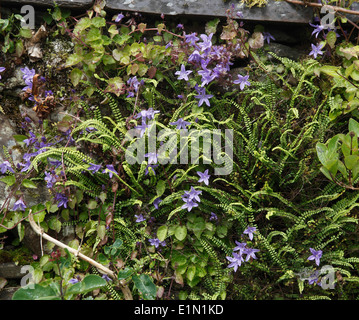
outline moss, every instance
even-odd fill
[[[241,1],[250,7],[256,6],[261,7],[266,5],[267,4],[267,0],[243,0]]]
[[[31,253],[29,249],[24,247],[20,247],[13,250],[7,251],[9,250],[0,250],[0,263],[4,263],[13,262],[17,263],[21,265],[29,264],[29,263],[33,262],[32,254]]]

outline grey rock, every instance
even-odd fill
[[[357,23],[359,22],[359,15],[347,14],[346,17],[352,21],[352,22]],[[352,4],[350,9],[354,11],[358,11],[359,13],[359,3],[357,2],[356,2]]]
[[[299,49],[291,47],[281,44],[272,42],[273,43],[268,44],[269,50],[269,51],[274,53],[280,57],[286,57],[293,60],[299,60],[303,55],[307,55],[309,53],[301,49]],[[272,60],[273,59],[275,59],[270,55],[268,55],[268,58]]]
[[[105,10],[108,9],[118,11],[122,10],[131,11],[140,11],[140,12],[170,15],[214,16],[225,17],[227,9],[233,4],[236,11],[242,11],[244,20],[263,21],[272,21],[296,23],[308,23],[312,20],[313,14],[312,9],[301,6],[296,6],[282,1],[278,2],[273,0],[269,0],[265,7],[249,7],[237,1],[209,0],[108,0],[106,4]]]
[[[4,263],[0,264],[0,277],[2,277],[6,279],[21,279],[24,275],[25,274],[21,272],[22,265],[16,265],[16,264],[12,262],[7,262],[9,263]]]
[[[1,290],[0,291],[0,300],[12,300],[12,298],[13,294],[21,287],[8,287],[10,288],[5,288]]]
[[[44,56],[43,61],[46,67],[49,68],[49,67],[55,69],[65,62],[68,56],[73,50],[73,46],[74,46],[72,42],[60,39],[55,39],[57,40],[52,41],[47,44],[46,45],[46,51]]]
[[[302,27],[297,26],[288,30],[288,28],[284,28],[279,26],[273,27],[274,26],[269,26],[265,28],[265,31],[269,32],[275,39],[273,42],[284,44],[292,45],[296,44],[300,42],[305,39],[302,39],[303,32],[301,28]]]
[[[57,1],[49,0],[2,0],[1,2],[5,4],[10,4],[23,5],[27,4],[39,6],[53,7],[54,5],[54,1],[59,7],[76,8],[80,8],[82,9],[90,7],[93,3],[95,1],[91,0],[55,0]]]
[[[7,90],[12,90],[18,87],[25,87],[26,85],[24,80],[23,79],[23,74],[21,70],[20,69],[24,67],[22,66],[20,67],[15,68],[13,75],[4,83],[5,86],[3,87]]]
[[[16,146],[16,141],[13,137],[16,133],[16,125],[5,115],[0,114],[0,124],[1,122],[0,131],[0,142],[1,150],[3,146],[8,147],[6,148],[11,149]],[[14,162],[21,161],[20,155],[18,154],[13,154],[13,158]],[[3,159],[2,154],[2,149],[0,152],[0,161],[4,160]]]

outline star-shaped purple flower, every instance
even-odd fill
[[[245,229],[243,233],[246,234],[248,234],[250,240],[254,239],[253,238],[253,235],[256,230],[256,227],[247,227],[246,231]]]
[[[113,165],[106,165],[106,169],[103,170],[102,173],[108,173],[110,178],[112,178],[114,173],[118,175],[118,172],[115,170]]]
[[[205,88],[198,87],[196,89],[198,93],[199,94],[194,97],[198,99],[199,99],[198,106],[200,106],[204,103],[206,103],[207,106],[210,106],[209,98],[210,100],[213,96],[214,95],[206,94]]]
[[[138,215],[135,215],[136,219],[137,218],[135,222],[138,223],[142,222],[146,220],[143,216],[142,214]]]
[[[62,207],[67,208],[68,199],[65,194],[60,193],[56,193],[55,198],[56,201],[58,201],[58,205],[57,206],[59,207],[64,206]]]
[[[268,45],[272,39],[273,40],[275,41],[275,38],[268,32],[264,32],[262,33],[265,41],[267,41]]]
[[[150,244],[154,246],[156,247],[154,248],[158,248],[160,246],[158,245],[164,246],[166,245],[165,241],[162,241],[162,242],[157,238],[152,238],[154,239],[149,239]]]
[[[235,251],[239,251],[239,254],[243,254],[244,251],[247,246],[247,243],[243,242],[243,243],[238,242],[240,241],[235,241],[235,242],[237,246],[232,250]]]
[[[26,206],[22,199],[17,200],[14,204],[14,206],[12,210],[15,211],[19,210],[21,211],[25,211],[26,207]]]
[[[0,165],[0,170],[2,174],[5,174],[7,171],[8,170],[13,173],[15,173],[11,166],[11,165],[9,161],[5,161],[1,164]]]
[[[202,192],[202,191],[194,189],[194,188],[192,185],[190,191],[185,191],[183,197],[182,195],[182,200],[185,202],[192,201],[196,201],[200,202],[200,200],[199,196]]]
[[[162,198],[161,200],[159,197],[157,198],[153,201],[153,204],[157,210],[159,207],[160,202],[162,202]]]
[[[86,169],[92,172],[93,173],[94,173],[98,172],[101,168],[102,167],[101,165],[97,165],[92,163],[90,163],[90,166]]]
[[[187,126],[191,124],[191,122],[188,122],[184,120],[182,119],[184,118],[180,118],[175,122],[171,122],[170,125],[175,125],[177,126],[176,129],[186,129],[186,125]]]
[[[324,30],[324,26],[320,24],[318,25],[316,25],[309,23],[311,27],[312,26],[314,28],[315,28],[312,33],[313,36],[315,34],[316,39],[317,38],[320,32]]]
[[[195,35],[197,35],[196,33],[192,33],[188,35],[185,35],[185,42],[192,46],[196,44],[196,42],[200,39]]]
[[[309,248],[311,253],[313,254],[307,258],[309,259],[307,260],[315,260],[315,262],[319,267],[321,256],[322,258],[322,251],[320,250],[316,251],[315,249],[311,248]]]
[[[314,57],[314,59],[316,59],[318,55],[323,55],[324,52],[320,50],[324,47],[323,46],[322,44],[318,44],[316,47],[314,44],[311,44],[312,51],[309,54],[309,55]]]
[[[125,16],[121,13],[120,13],[116,16],[115,21],[116,23],[120,22],[124,17]]]
[[[188,81],[189,80],[188,75],[192,73],[192,71],[190,70],[186,70],[184,65],[182,63],[181,68],[181,70],[176,72],[175,71],[175,75],[178,75],[178,80],[182,80],[182,79],[186,81]]]
[[[184,209],[188,209],[186,210],[189,212],[193,209],[191,208],[198,207],[198,203],[194,202],[196,201],[189,200],[180,208]]]
[[[248,255],[246,256],[246,260],[245,260],[246,262],[249,261],[250,258],[257,259],[257,256],[256,258],[255,253],[260,251],[261,250],[250,248],[245,248],[244,250],[244,254]]]
[[[243,261],[243,259],[241,255],[234,252],[233,253],[233,257],[226,256],[228,257],[225,258],[231,262],[227,267],[228,268],[234,268],[235,273],[236,272],[238,268],[239,267],[240,267]]]
[[[248,81],[249,77],[249,75],[244,76],[240,75],[238,75],[238,79],[233,81],[234,84],[238,84],[240,85],[240,89],[243,90],[245,86],[250,86],[250,82]]]
[[[199,178],[198,182],[203,182],[207,185],[209,185],[209,181],[210,175],[208,173],[208,169],[206,169],[203,173],[199,171],[197,171],[198,176],[199,174],[200,180]]]

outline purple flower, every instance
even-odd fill
[[[242,18],[244,17],[242,12],[240,11],[239,10],[236,14],[237,17]]]
[[[77,280],[79,279],[73,278],[69,280],[68,283],[71,284],[75,284],[81,281]]]
[[[25,172],[29,169],[31,165],[31,161],[27,161],[25,164],[21,163],[18,164],[24,168],[20,170],[22,171],[20,172]]]
[[[161,111],[155,110],[152,109],[154,108],[150,108],[147,110],[143,110],[137,114],[135,118],[138,119],[138,118],[142,118],[142,125],[144,125],[147,119],[150,120],[154,119],[155,114],[159,113]]]
[[[56,166],[55,167],[55,169],[56,169],[60,166],[62,165],[62,161],[58,160],[49,160],[49,164],[52,165]]]
[[[142,222],[146,220],[143,216],[142,214],[138,215],[135,215],[136,219],[137,218],[135,222],[138,223]]]
[[[207,106],[210,106],[209,98],[210,100],[213,96],[214,95],[206,94],[205,89],[206,88],[202,88],[198,87],[200,88],[196,89],[199,94],[194,97],[198,99],[199,99],[198,106],[200,106],[205,102]]]
[[[88,170],[92,172],[92,173],[96,173],[97,172],[101,169],[101,165],[97,165],[92,163],[90,163],[90,166],[86,169]]]
[[[185,35],[185,42],[189,44],[190,45],[194,45],[197,43],[195,42],[199,40],[199,38],[195,35],[197,35],[196,33],[192,33],[188,35]]]
[[[313,36],[315,33],[315,37],[317,38],[320,32],[324,30],[324,26],[320,25],[322,24],[316,25],[309,23],[311,27],[312,26],[314,28],[315,28],[312,33]]]
[[[171,122],[170,125],[175,125],[177,126],[176,129],[186,129],[186,125],[187,126],[191,124],[191,122],[188,122],[184,120],[182,119],[184,118],[180,118],[175,122]]]
[[[244,251],[247,245],[248,244],[244,242],[242,243],[241,243],[237,241],[235,241],[235,242],[237,246],[232,250],[235,251],[239,251],[239,254],[243,254]]]
[[[23,79],[28,86],[32,85],[33,77],[34,77],[36,73],[35,69],[29,69],[26,65],[25,67],[20,69],[23,74]]]
[[[135,90],[136,93],[138,89],[141,83],[142,82],[139,82],[136,76],[133,77],[129,78],[129,81],[128,79],[127,83],[130,87],[130,89]]]
[[[260,251],[261,250],[250,248],[245,248],[244,250],[244,254],[248,255],[246,256],[246,260],[244,261],[249,261],[250,258],[257,259],[257,256],[256,258],[255,253]]]
[[[152,238],[154,239],[149,239],[150,244],[154,246],[156,247],[154,248],[158,248],[160,246],[158,245],[164,246],[166,245],[165,241],[162,241],[162,242],[157,238]]]
[[[238,79],[233,81],[234,84],[240,84],[240,89],[243,90],[246,85],[249,86],[250,86],[250,82],[247,80],[249,79],[249,75],[244,76],[238,75]]]
[[[201,86],[205,86],[206,85],[213,81],[217,76],[216,74],[212,72],[212,70],[205,68],[202,70],[198,71],[198,74],[202,76],[201,82],[202,80]]]
[[[47,183],[47,188],[52,188],[55,183],[56,183],[57,179],[56,180],[57,176],[58,175],[52,175],[51,173],[47,172],[45,172],[45,179],[44,179]]]
[[[213,34],[212,32],[210,35],[201,34],[200,37],[202,40],[202,42],[198,43],[198,45],[201,50],[201,51],[205,51],[209,50],[212,46],[212,42],[211,41]]]
[[[154,169],[154,168],[158,167],[158,165],[152,164],[148,164],[146,167],[145,171],[145,175],[148,175],[149,171],[149,168],[151,168],[155,176],[156,174],[156,173]]]
[[[203,173],[198,171],[197,172],[197,173],[200,177],[201,178],[197,181],[199,182],[203,182],[207,185],[209,185],[209,181],[210,175],[208,173],[208,169],[206,169]]]
[[[307,260],[315,260],[315,262],[319,267],[321,256],[322,258],[322,251],[320,250],[317,251],[312,248],[309,248],[311,253],[313,254],[307,258],[309,259]]]
[[[125,16],[121,13],[117,15],[115,21],[117,23],[121,21],[124,17]]]
[[[248,234],[250,240],[254,239],[253,238],[253,234],[256,230],[256,227],[247,227],[246,231],[245,229],[243,233],[246,234]]]
[[[64,206],[62,207],[67,208],[68,199],[65,194],[60,193],[56,193],[55,197],[55,201],[59,202],[58,203],[57,207],[58,206],[59,207]]]
[[[105,279],[108,283],[108,281],[112,281],[110,277],[108,275],[104,274],[103,273],[102,278]]]
[[[314,44],[311,44],[312,50],[309,54],[311,57],[311,55],[316,59],[318,55],[322,55],[324,52],[320,50],[324,47],[323,46],[322,44],[318,44],[316,47]]]
[[[5,71],[6,68],[2,67],[0,67],[0,73],[4,71]],[[0,74],[0,78],[1,80],[1,76]]]
[[[202,60],[202,56],[199,52],[198,50],[194,50],[190,56],[188,58],[188,62],[191,62],[198,63]]]
[[[7,171],[8,170],[13,173],[15,173],[11,166],[10,162],[9,161],[5,161],[1,164],[0,165],[0,169],[2,174],[5,174]]]
[[[317,270],[312,273],[310,275],[308,279],[308,282],[310,285],[315,284],[317,283],[319,279],[318,278],[320,274],[318,270]]]
[[[178,29],[184,29],[183,23],[182,25],[180,22],[177,26]]]
[[[118,172],[115,170],[113,165],[106,165],[106,169],[103,170],[102,173],[108,173],[110,178],[114,177],[113,176],[113,172],[114,173],[118,175]]]
[[[162,198],[161,200],[159,197],[157,198],[153,201],[153,204],[157,210],[159,207],[159,203],[162,202]]]
[[[147,125],[143,120],[141,124],[141,125],[136,126],[135,129],[140,131],[140,137],[142,138],[146,130],[149,126],[150,125]]]
[[[200,200],[199,195],[203,192],[199,190],[195,190],[193,186],[192,185],[190,191],[185,191],[183,197],[182,195],[182,200],[185,202],[192,201],[196,201],[200,202]]]
[[[16,210],[25,211],[26,207],[26,206],[22,199],[17,200],[14,204],[13,211],[18,211]]]
[[[218,219],[217,215],[215,213],[211,212],[211,215],[209,219],[211,221],[215,220],[213,221],[215,221],[219,220]]]
[[[265,41],[267,41],[268,45],[272,39],[273,40],[275,41],[275,38],[268,32],[263,32],[263,36]]]
[[[186,81],[190,80],[188,79],[188,75],[192,73],[192,71],[190,70],[185,70],[185,67],[182,63],[181,68],[181,70],[176,72],[175,71],[175,75],[178,75],[178,80],[182,80],[182,79]]]
[[[240,267],[243,261],[243,260],[242,256],[234,252],[233,253],[233,257],[226,256],[228,257],[225,258],[231,262],[227,267],[228,268],[234,268],[235,273],[236,272],[238,268],[239,267]]]
[[[156,164],[157,162],[157,155],[158,157],[157,153],[151,152],[146,154],[145,153],[145,157],[148,157],[148,164]]]
[[[155,114],[159,113],[161,111],[155,110],[152,109],[154,108],[150,108],[147,110],[147,114],[146,116],[148,120],[150,120],[154,119]]]
[[[198,203],[195,203],[197,202],[191,200],[187,200],[187,202],[180,208],[185,209],[187,209],[189,213],[192,210],[192,208],[197,207],[198,207]]]

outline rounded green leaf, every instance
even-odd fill
[[[141,293],[144,299],[149,300],[154,300],[156,296],[157,290],[156,286],[148,275],[144,274],[138,275],[140,276],[134,275],[132,278],[133,281],[135,286]]]
[[[60,297],[56,295],[56,293],[54,289],[50,287],[44,287],[38,284],[29,284],[28,286],[20,288],[20,289],[15,292],[12,298],[12,300],[58,300],[62,299]]]
[[[80,81],[83,74],[83,73],[80,69],[76,68],[75,68],[71,71],[70,76],[70,78],[73,85],[76,87]]]
[[[187,234],[187,230],[186,226],[178,226],[175,231],[175,237],[180,241],[184,240],[186,238]]]
[[[126,267],[124,269],[119,271],[118,276],[118,280],[122,280],[126,279],[131,276],[134,272],[132,268]]]
[[[66,290],[66,294],[84,294],[91,291],[102,287],[106,285],[106,280],[101,277],[97,275],[88,275],[80,282],[76,283],[69,287],[67,291]]]
[[[160,241],[164,241],[165,240],[167,236],[168,228],[166,225],[162,225],[164,226],[160,226],[157,231],[157,237]]]

